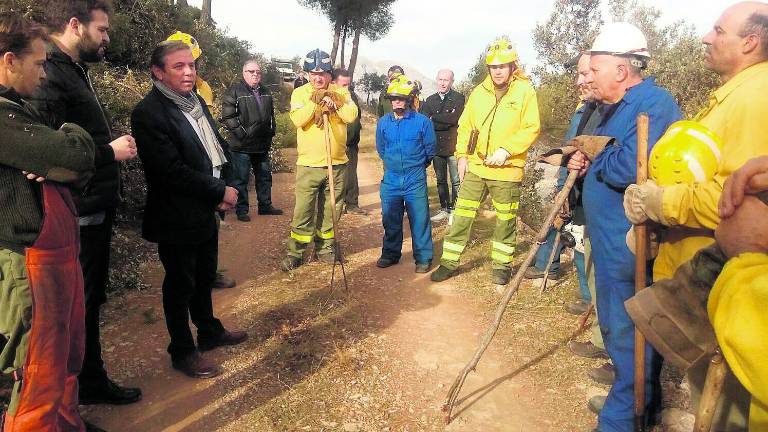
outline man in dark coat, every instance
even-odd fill
[[[459,178],[456,159],[454,153],[456,148],[458,121],[464,109],[465,99],[463,95],[452,89],[455,74],[450,70],[444,69],[439,71],[436,79],[438,92],[427,98],[421,109],[421,113],[431,119],[434,127],[437,139],[437,152],[433,162],[437,183],[440,202],[440,210],[431,218],[431,222],[440,222],[447,219],[453,210],[459,187]],[[451,187],[448,187],[448,175],[450,173]]]
[[[362,127],[361,122],[362,111],[360,108],[359,100],[354,91],[351,72],[346,69],[339,68],[334,70],[332,74],[333,78],[333,83],[341,87],[347,88],[350,92],[352,100],[358,108],[358,113],[354,122],[347,124],[347,132],[346,151],[349,161],[347,165],[347,169],[343,195],[345,204],[344,212],[361,215],[367,215],[366,211],[359,207],[359,190],[358,175],[357,171],[360,136]]]
[[[106,302],[106,288],[109,272],[110,247],[115,212],[120,200],[120,161],[136,158],[136,147],[133,137],[125,135],[115,139],[106,113],[98,99],[89,76],[87,62],[101,62],[109,37],[109,6],[104,0],[78,0],[68,2],[54,27],[46,66],[47,78],[31,101],[53,128],[59,128],[65,123],[73,123],[83,128],[92,136],[95,143],[95,173],[87,187],[73,195],[79,217],[80,235],[80,262],[84,276],[86,345],[84,362],[79,378],[81,404],[127,404],[141,400],[141,391],[136,388],[119,387],[108,377],[101,355],[100,332],[100,306]]]
[[[244,64],[242,70],[242,79],[230,87],[222,100],[222,122],[229,135],[229,141],[231,145],[232,171],[230,185],[238,190],[238,201],[235,210],[239,221],[250,222],[249,210],[248,187],[250,168],[253,168],[259,215],[282,215],[283,211],[273,207],[271,197],[272,177],[270,156],[269,152],[276,129],[273,100],[270,91],[261,83],[262,73],[261,68],[256,59],[249,59]]]
[[[213,313],[211,292],[216,270],[218,250],[218,231],[215,211],[232,209],[237,201],[237,190],[226,185],[221,176],[222,169],[227,162],[227,143],[216,132],[215,124],[204,102],[193,92],[196,76],[195,64],[190,48],[181,41],[167,41],[159,43],[152,54],[151,65],[154,87],[132,112],[131,123],[147,180],[148,192],[143,227],[143,237],[158,244],[158,252],[166,273],[162,288],[164,313],[171,341],[168,348],[174,368],[194,378],[209,378],[221,374],[220,367],[203,358],[200,353],[220,346],[240,344],[248,337],[245,332],[227,331]],[[197,347],[189,326],[189,317],[198,329]]]

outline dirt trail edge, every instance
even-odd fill
[[[559,381],[560,389],[542,376],[582,375],[585,367],[600,364],[583,361],[568,365],[558,336],[567,333],[571,320],[554,336],[528,326],[513,314],[514,323],[496,337],[507,342],[494,343],[464,386],[454,421],[446,427],[441,407],[451,382],[471,357],[489,321],[498,296],[486,285],[481,296],[474,295],[475,279],[465,276],[440,284],[430,283],[428,275],[415,275],[410,240],[406,240],[402,262],[388,269],[376,269],[382,235],[378,187],[382,170],[371,141],[373,125],[368,120],[360,157],[361,206],[370,212],[368,216],[343,215],[340,227],[352,297],[346,299],[340,284],[329,291],[330,266],[312,262],[289,274],[278,271],[278,262],[284,253],[293,202],[294,174],[275,174],[273,190],[275,205],[286,210],[286,216],[259,216],[252,212],[252,223],[237,222],[230,214],[221,230],[220,266],[240,283],[236,288],[214,291],[215,310],[227,328],[247,330],[251,338],[240,346],[220,349],[204,354],[222,363],[227,372],[212,380],[192,380],[173,370],[165,350],[168,340],[161,308],[162,267],[157,262],[146,265],[145,278],[152,288],[111,299],[103,318],[104,353],[109,371],[122,384],[142,387],[145,396],[140,403],[118,407],[100,406],[83,408],[85,418],[110,432],[195,431],[409,431],[432,430],[467,431],[541,431],[588,430],[594,418],[583,412],[586,388],[580,379]],[[534,313],[546,315],[545,322],[563,322],[561,301],[551,298]],[[445,226],[437,226],[434,231],[437,258]],[[488,274],[481,264],[470,264],[465,273]]]

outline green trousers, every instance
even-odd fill
[[[22,367],[25,363],[28,350],[32,315],[32,292],[29,286],[26,271],[25,256],[6,249],[0,249],[0,372],[9,373]],[[9,409],[10,413],[15,413],[21,382],[15,382]]]
[[[585,261],[586,273],[588,284],[588,288],[591,295],[595,316],[591,326],[591,340],[592,344],[599,348],[605,349],[599,324],[599,317],[596,305],[596,296],[595,279],[594,262],[592,258],[591,244],[587,235],[584,239],[585,247]]]
[[[333,253],[333,246],[334,236],[328,174],[326,167],[315,167],[297,166],[296,173],[295,205],[288,248],[288,255],[298,258],[302,257],[309,244],[314,241],[316,245],[316,251],[318,255]],[[333,166],[336,212],[338,218],[340,214],[344,198],[343,194],[346,169],[346,164]]]
[[[484,179],[468,171],[460,187],[453,214],[453,222],[448,233],[443,242],[443,252],[440,264],[450,269],[458,268],[460,258],[470,237],[473,223],[485,192],[489,191],[496,213],[496,224],[491,244],[491,255],[494,269],[507,269],[511,268],[516,242],[516,221],[520,195],[520,184],[516,182],[501,181]]]

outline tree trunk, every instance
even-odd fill
[[[345,25],[342,32],[341,46],[340,59],[340,66],[341,68],[345,68],[345,47],[346,43],[347,29],[346,25]]]
[[[211,4],[212,0],[203,0],[201,8],[201,16],[200,20],[202,24],[206,26],[211,25],[212,20],[211,9]]]
[[[187,0],[177,0],[176,2],[179,7],[188,7],[188,3]],[[174,0],[170,0],[172,1]]]
[[[331,58],[331,64],[335,66],[339,45],[340,35],[342,26],[340,23],[336,23],[334,27],[334,31],[333,44],[332,49],[330,54]]]
[[[352,44],[352,49],[348,69],[352,78],[354,77],[354,68],[355,70],[358,55],[360,38],[362,30],[359,24],[355,30],[355,33]]]

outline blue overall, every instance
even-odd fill
[[[623,303],[634,295],[635,257],[626,245],[625,236],[631,225],[623,211],[623,195],[626,187],[636,181],[637,128],[636,120],[639,113],[644,112],[649,115],[649,150],[671,124],[681,118],[681,113],[673,97],[665,90],[657,86],[652,78],[646,78],[641,83],[630,88],[617,104],[600,106],[604,116],[594,135],[615,137],[615,142],[609,145],[595,158],[584,180],[583,202],[594,260],[596,283],[596,302],[600,317],[599,322],[606,349],[616,369],[616,378],[598,419],[598,430],[602,432],[633,432],[634,384],[634,327]],[[646,405],[649,413],[658,408],[660,356],[646,343],[645,371]],[[647,279],[650,284],[652,266],[649,262]]]
[[[436,152],[436,138],[431,121],[424,115],[408,110],[401,119],[396,119],[392,112],[380,118],[377,125],[376,138],[377,151],[384,164],[384,174],[380,189],[380,194],[382,205],[382,221],[385,231],[382,250],[382,256],[396,261],[400,259],[403,240],[403,224],[404,210],[408,213],[415,261],[419,264],[428,263],[432,260],[433,254],[426,175],[426,168],[431,162]]]

